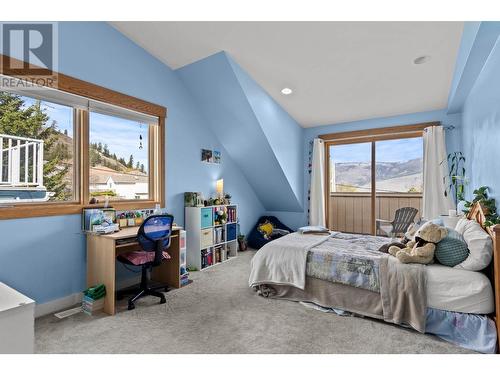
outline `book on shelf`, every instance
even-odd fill
[[[229,223],[233,223],[237,221],[236,212],[236,207],[232,207],[230,206],[228,207],[227,208],[227,222]]]
[[[214,228],[214,242],[217,244],[223,242],[224,242],[224,229],[221,227],[216,227],[218,228]]]

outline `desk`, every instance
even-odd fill
[[[115,268],[116,256],[122,253],[142,249],[137,241],[121,243],[124,240],[136,238],[139,227],[128,227],[114,233],[105,235],[99,235],[91,233],[87,233],[87,287],[102,283],[106,286],[106,293],[104,305],[104,312],[111,315],[115,315],[115,294],[116,290],[115,277]],[[153,268],[152,276],[152,280],[164,283],[176,288],[180,288],[180,248],[179,233],[182,228],[176,226],[172,227],[171,243],[168,251],[172,259],[163,261],[161,265]]]

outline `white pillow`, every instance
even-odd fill
[[[462,235],[467,244],[469,251],[469,256],[461,263],[455,266],[454,268],[463,269],[473,271],[479,271],[487,267],[491,261],[492,257],[492,240],[489,234],[475,221],[461,218],[456,225],[455,230]]]

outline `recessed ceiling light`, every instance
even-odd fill
[[[287,87],[286,87],[282,89],[281,92],[284,95],[289,95],[293,93],[293,90]]]
[[[423,64],[427,62],[431,59],[431,57],[427,55],[422,55],[424,56],[420,56],[414,59],[413,63],[419,65],[419,64]]]

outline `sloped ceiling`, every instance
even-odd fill
[[[303,182],[302,159],[303,129],[259,86],[233,61],[224,53],[219,53],[177,70],[180,77],[205,115],[212,130],[250,183],[266,210],[271,211],[302,211]]]
[[[225,51],[272,97],[303,127],[307,127],[427,111],[446,108],[456,58],[464,22],[112,22],[113,26],[172,68],[176,69],[221,51]],[[423,55],[429,55],[431,60],[421,65],[415,65],[412,60]],[[287,96],[281,95],[280,90],[286,86],[293,88],[294,94]]]

